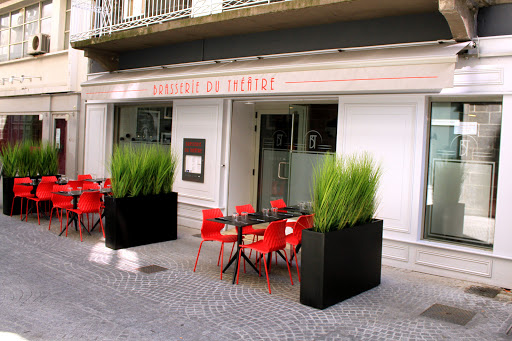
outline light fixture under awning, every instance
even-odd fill
[[[114,72],[97,77],[82,84],[83,90],[82,95],[87,100],[102,100],[142,98],[228,96],[306,94],[317,94],[359,92],[436,91],[453,86],[453,75],[458,52],[467,47],[468,43],[445,43],[433,45],[382,48],[370,50],[349,50],[341,52],[280,57],[267,57],[250,60],[223,62],[184,66],[178,65],[148,70]]]

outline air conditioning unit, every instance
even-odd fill
[[[50,35],[40,33],[29,37],[28,42],[28,49],[27,53],[30,55],[38,55],[48,53],[50,50]]]

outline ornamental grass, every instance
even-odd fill
[[[56,175],[58,172],[58,151],[52,144],[32,141],[24,141],[20,143],[10,143],[3,146],[0,150],[0,155],[3,166],[3,175],[6,177],[23,177],[28,176],[33,177],[47,175]]]
[[[178,157],[172,150],[163,146],[154,145],[146,146],[148,145],[139,146],[127,145],[129,146],[116,147],[110,163],[111,185],[113,196],[117,198],[131,197],[153,195],[172,192],[173,184],[175,180]]]
[[[365,153],[360,155],[338,156],[331,154],[326,156],[321,164],[314,169],[313,180],[313,210],[315,215],[313,231],[325,233],[369,222],[373,219],[378,206],[377,193],[382,171],[369,154]]]

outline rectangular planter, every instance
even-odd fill
[[[3,199],[2,203],[3,207],[3,215],[10,215],[11,213],[12,202],[14,198],[13,185],[14,187],[14,177],[3,177],[3,182],[2,186],[3,194]],[[20,215],[20,198],[16,198],[13,210],[13,215]]]
[[[105,216],[106,220],[105,227],[106,246],[115,250],[120,249],[177,239],[177,193],[173,193],[146,196],[119,198],[105,197]]]
[[[300,303],[319,309],[323,309],[375,287],[379,285],[381,280],[382,246],[383,220],[375,220],[369,223],[328,233],[315,232],[310,229],[303,231],[302,242],[301,274]]]

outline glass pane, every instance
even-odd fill
[[[11,30],[11,44],[13,43],[17,43],[22,42],[23,38],[23,26],[18,26],[20,27],[13,27]]]
[[[10,57],[11,61],[13,59],[21,58],[23,54],[23,48],[22,44],[18,44],[14,45],[11,45],[10,48]]]
[[[69,31],[70,29],[70,22],[71,12],[69,11],[66,12],[65,27],[65,31]]]
[[[0,28],[8,28],[9,26],[9,13],[0,16]]]
[[[25,42],[23,44],[23,55],[24,57],[28,56],[28,49],[29,43]]]
[[[45,19],[41,20],[41,33],[47,34],[51,34],[51,18],[47,19]]]
[[[501,105],[493,103],[474,104],[470,103],[432,103],[430,135],[430,147],[426,211],[425,218],[425,238],[437,239],[469,245],[474,245],[492,248],[494,239],[494,224],[496,201],[497,177],[499,158],[501,123]]]
[[[42,135],[42,122],[39,118],[39,115],[0,115],[0,144],[3,145],[8,142],[12,143],[19,142],[26,140],[41,141]]]
[[[52,10],[53,8],[52,1],[44,1],[42,4],[42,16],[40,17],[44,18],[51,17],[52,15]]]
[[[9,44],[9,30],[2,30],[4,31],[0,31],[0,46],[7,45]]]
[[[34,23],[27,24],[25,25],[24,40],[28,40],[29,37],[33,35],[37,34],[38,30],[38,22],[32,22]]]
[[[64,45],[64,49],[69,49],[69,41],[70,37],[69,36],[69,32],[66,32],[65,35]]]
[[[21,25],[24,23],[23,20],[23,15],[21,10],[19,10],[11,13],[11,26],[16,26]]]
[[[39,19],[39,4],[37,4],[26,8],[25,11],[25,22],[28,22],[33,21]]]
[[[136,106],[123,106],[118,109],[115,120],[117,125],[115,142],[120,145],[131,144],[135,146],[139,146],[149,144],[160,144],[169,146],[171,141],[172,111],[172,107],[151,107],[146,106],[142,107]]]
[[[1,47],[0,50],[0,61],[7,61],[8,59],[8,47]]]

